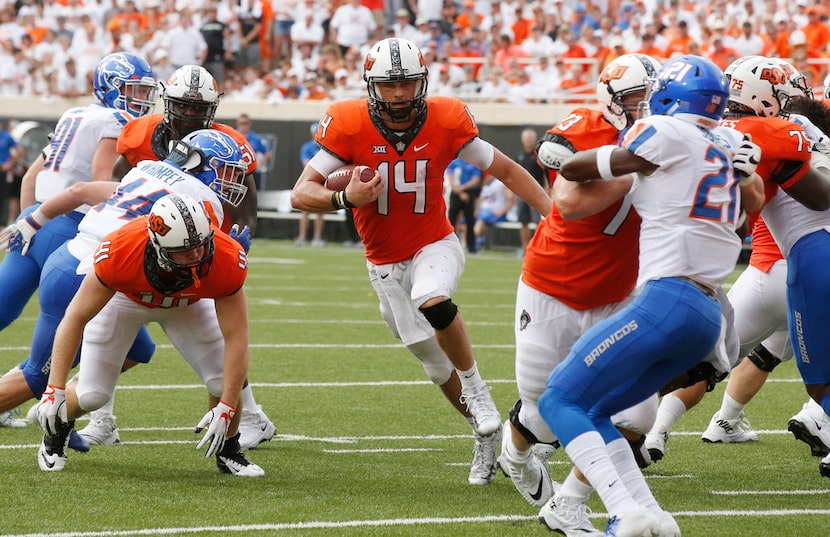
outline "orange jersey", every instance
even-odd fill
[[[811,158],[811,143],[802,126],[783,118],[775,117],[744,116],[746,117],[722,119],[721,124],[752,136],[752,141],[762,149],[761,160],[755,172],[764,180],[766,197],[767,202],[775,195],[779,186],[786,189],[799,181],[808,172]]]
[[[368,166],[377,170],[386,183],[377,201],[354,209],[355,226],[364,243],[366,259],[377,265],[400,262],[411,259],[418,250],[449,235],[454,229],[448,219],[444,196],[444,171],[462,148],[478,136],[478,128],[467,106],[458,99],[446,97],[429,97],[427,101],[426,120],[408,141],[389,140],[375,126],[370,116],[366,99],[342,101],[330,105],[321,121],[315,139],[321,147],[344,162]]]
[[[556,299],[577,310],[586,310],[621,301],[630,293],[636,282],[638,267],[640,218],[627,200],[620,200],[598,214],[578,220],[565,221],[558,212],[555,204],[548,216],[541,220],[526,250],[521,280],[531,287]],[[601,112],[580,107],[548,132],[565,138],[578,151],[619,143],[619,132],[604,119]]]
[[[117,141],[116,151],[123,156],[134,166],[142,160],[164,160],[168,154],[169,133],[163,124],[163,114],[150,114],[132,120],[126,124]],[[225,133],[232,137],[240,147],[244,159],[248,164],[247,174],[253,173],[257,167],[256,153],[244,136],[235,129],[231,127],[214,121],[211,128]]]
[[[96,251],[94,257],[94,270],[101,283],[111,289],[120,292],[137,303],[147,307],[156,308],[182,307],[193,303],[202,298],[223,298],[237,292],[244,284],[247,274],[247,255],[238,243],[213,226],[215,250],[208,275],[199,280],[199,286],[192,285],[182,290],[166,293],[159,290],[149,282],[145,268],[146,250],[153,247],[149,243],[147,215],[132,221],[106,236]]]
[[[764,221],[760,216],[754,224],[751,241],[752,249],[749,264],[766,273],[770,270],[775,263],[784,258]]]

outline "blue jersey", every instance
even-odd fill
[[[320,147],[315,140],[310,140],[301,146],[300,153],[300,161],[305,165],[309,160],[315,156],[320,149]]]
[[[18,145],[17,143],[8,131],[4,130],[0,130],[0,164],[4,164],[10,160],[11,154],[11,150]]]
[[[458,158],[457,158],[448,165],[446,175],[452,178],[453,181],[456,182],[458,186],[463,186],[467,183],[477,178],[482,179],[482,171],[477,167]]]

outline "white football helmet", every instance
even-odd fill
[[[729,110],[733,113],[749,113],[763,117],[786,116],[785,109],[791,95],[790,90],[791,85],[789,76],[778,60],[762,57],[748,59],[736,67],[732,74],[729,89]]]
[[[363,79],[367,83],[369,108],[371,114],[378,119],[403,122],[422,116],[426,111],[427,79],[428,72],[420,49],[412,42],[402,38],[390,38],[379,41],[371,47],[365,58]],[[383,100],[377,88],[377,83],[406,81],[407,80],[420,81],[413,99],[401,102]],[[408,106],[399,106],[408,102]]]
[[[828,74],[825,78],[823,82],[824,90],[824,98],[826,99],[830,99],[830,74]]]
[[[755,58],[761,58],[764,56],[756,55],[747,55],[749,56],[744,56],[733,61],[724,71],[727,81],[731,81],[732,74],[737,67],[746,61]]]
[[[642,54],[626,54],[617,58],[607,65],[600,74],[596,90],[596,95],[605,119],[618,130],[622,130],[631,125],[637,118],[633,114],[640,110],[639,103],[624,104],[623,97],[638,92],[645,92],[650,80],[661,67],[660,63],[652,57]]]
[[[154,203],[148,216],[148,229],[151,243],[157,254],[158,264],[163,270],[174,273],[181,279],[198,279],[207,275],[212,261],[214,250],[213,231],[210,225],[210,220],[201,204],[187,195],[171,193],[162,197]],[[175,253],[192,250],[204,246],[204,251],[201,257],[195,260],[174,260]]]
[[[202,67],[197,65],[185,65],[174,71],[163,86],[162,97],[164,105],[164,121],[172,132],[172,139],[179,139],[196,130],[211,127],[219,102],[221,94],[217,83],[210,73]]]

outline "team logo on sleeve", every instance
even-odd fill
[[[150,214],[148,226],[151,232],[161,236],[165,236],[171,229],[171,227],[165,223],[163,217],[157,214]]]

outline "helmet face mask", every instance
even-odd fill
[[[786,74],[789,81],[789,86],[790,98],[795,97],[804,97],[810,99],[814,99],[812,88],[810,88],[807,78],[790,63],[785,60],[777,58],[772,58],[773,61],[779,64]]]
[[[163,86],[162,98],[164,103],[164,122],[172,132],[174,139],[180,139],[195,130],[209,128],[213,122],[221,94],[215,80],[205,68],[195,65],[186,65],[173,72],[168,80]]]
[[[640,116],[643,107],[639,104],[644,100],[646,90],[651,79],[660,67],[659,62],[649,56],[641,54],[627,54],[617,58],[608,65],[601,73],[597,84],[596,95],[605,119],[618,130],[622,130],[629,126]]]
[[[181,141],[193,151],[197,152],[199,158],[194,160],[188,159],[181,169],[193,175],[213,190],[222,201],[237,208],[249,189],[242,183],[247,172],[247,164],[238,145],[234,139],[223,132],[211,129],[200,129],[189,134]]]
[[[662,66],[650,84],[647,96],[649,114],[673,116],[706,128],[711,128],[717,125],[723,115],[729,95],[729,87],[725,76],[719,67],[709,60],[699,56],[683,55],[672,59]]]
[[[214,233],[210,225],[210,220],[202,207],[190,197],[180,194],[168,194],[155,202],[148,216],[148,229],[151,243],[156,252],[159,266],[162,270],[175,274],[177,278],[198,280],[208,274],[212,261],[215,247],[213,239]],[[192,255],[181,255],[191,251]]]
[[[401,38],[390,38],[379,41],[371,48],[365,59],[363,79],[367,84],[370,112],[376,119],[397,123],[409,122],[423,115],[426,111],[427,79],[428,72],[421,51],[412,42]],[[412,95],[400,100],[383,98],[390,94],[389,88],[381,87],[385,84],[389,85],[412,81]],[[404,90],[408,89],[408,85],[404,85]]]
[[[134,117],[140,117],[152,111],[156,102],[158,84],[148,63],[142,57],[129,53],[114,53],[106,56],[96,66],[93,77],[93,94],[101,104],[109,108],[119,109]]]

